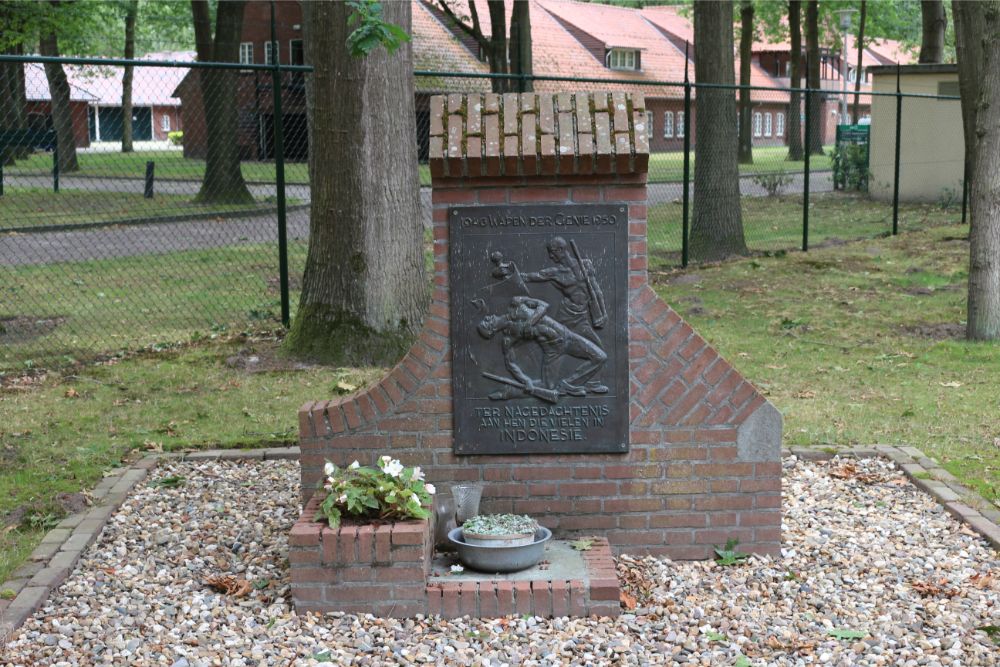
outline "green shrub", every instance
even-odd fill
[[[868,167],[868,146],[864,144],[843,144],[835,147],[831,152],[834,183],[839,185],[846,190],[868,191],[868,181],[870,174]]]
[[[183,131],[172,131],[167,134],[168,139],[171,145],[177,146],[181,146],[183,143]]]
[[[765,190],[768,197],[773,197],[780,196],[783,192],[785,187],[790,184],[793,179],[791,175],[779,170],[776,172],[756,174],[752,178],[752,182]]]

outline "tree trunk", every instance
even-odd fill
[[[310,178],[312,195],[309,247],[298,310],[285,346],[295,354],[336,363],[390,363],[404,351],[422,318],[428,295],[422,248],[423,239],[417,167],[412,42],[406,42],[392,55],[379,48],[362,59],[350,57],[346,44],[350,8],[342,2],[308,2],[303,4],[307,63],[315,67],[306,100],[312,118],[310,138]],[[411,3],[392,2],[383,4],[385,21],[411,30]]]
[[[126,153],[133,152],[132,98],[133,66],[125,65],[123,73],[122,111],[122,129],[121,152]],[[133,59],[135,54],[135,27],[138,4],[138,0],[130,0],[126,6],[124,59],[128,60]]]
[[[531,28],[530,19],[530,3],[526,0],[514,0],[510,34],[511,72],[530,77],[533,73]],[[521,92],[533,92],[533,81],[529,78],[523,78],[518,81],[517,89]]]
[[[861,0],[859,30],[857,40],[857,48],[858,54],[855,81],[855,90],[852,117],[854,125],[858,124],[860,117],[859,104],[860,106],[860,89],[864,73],[863,57],[864,51],[864,42],[865,28],[867,13],[867,0]],[[846,54],[846,44],[845,49]]]
[[[741,21],[741,34],[739,51],[740,55],[740,86],[748,86],[751,82],[751,64],[754,28],[754,8],[751,0],[742,0],[740,13]],[[752,111],[751,90],[745,87],[741,87],[739,93],[739,111],[740,115],[738,159],[740,164],[753,164],[752,145]]]
[[[791,48],[789,68],[790,88],[796,89],[801,87],[801,55],[802,51],[801,34],[801,0],[790,0],[788,4],[788,20],[790,32],[790,44]],[[801,93],[793,90],[790,95],[787,131],[789,150],[787,159],[791,161],[799,161],[803,159],[803,153],[801,121]]]
[[[24,67],[21,63],[5,62],[0,64],[0,127],[10,130],[27,130],[26,105],[26,93],[24,77]],[[28,148],[9,146],[0,151],[0,164],[7,165],[13,164],[15,160],[26,157],[28,153]],[[12,46],[4,50],[4,54],[15,55],[20,55],[22,48]]]
[[[206,166],[201,188],[195,201],[218,203],[250,203],[254,200],[247,187],[241,171],[238,135],[237,73],[232,70],[208,69],[198,68],[198,72],[206,129]],[[191,0],[195,31],[198,61],[237,62],[242,29],[244,0],[230,0],[218,3],[214,41],[212,34],[207,0]]]
[[[967,168],[970,175],[969,194],[970,222],[970,261],[968,295],[967,338],[971,340],[1000,340],[1000,0],[985,2],[953,2],[962,114]]]
[[[736,101],[730,89],[697,88],[698,111],[695,117],[695,135],[698,139],[694,187],[694,211],[690,235],[690,255],[697,261],[711,261],[748,253],[742,223],[738,167],[736,159],[737,129],[732,122],[736,109]],[[694,4],[694,43],[695,79],[697,83],[733,84],[735,79],[733,60],[733,1],[696,0]]]
[[[807,139],[807,143],[810,154],[823,154],[822,126],[825,121],[821,114],[823,93],[818,92],[821,86],[818,20],[818,0],[809,0],[807,7],[806,36],[807,48],[807,87],[816,92],[810,93],[809,113],[811,118],[810,135]]]
[[[945,36],[947,20],[943,0],[921,0],[922,30],[922,40],[918,63],[943,63],[944,55]]]
[[[45,63],[44,68],[50,94],[51,117],[56,135],[59,168],[61,172],[71,172],[79,170],[73,127],[70,87],[63,66],[57,63]],[[58,40],[54,32],[42,36],[40,40],[40,53],[44,56],[59,56]]]
[[[508,51],[505,0],[488,0],[487,4],[490,16],[491,34],[489,41],[488,58],[491,73],[506,74],[510,72],[508,57]],[[493,78],[492,83],[493,92],[503,92],[517,90],[516,83],[508,79],[500,78]]]

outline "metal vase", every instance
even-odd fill
[[[451,488],[456,510],[455,518],[459,526],[469,519],[479,514],[479,508],[483,487],[482,483],[465,483],[452,485]]]

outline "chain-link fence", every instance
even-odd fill
[[[0,57],[0,161],[3,165],[0,221],[0,369],[85,358],[144,346],[182,342],[226,330],[281,325],[294,310],[305,259],[310,198],[305,87],[310,68],[284,65]],[[859,101],[859,122],[837,134],[840,98],[836,92],[754,87],[732,120],[748,140],[720,147],[721,159],[738,162],[742,225],[750,252],[779,252],[886,234],[924,224],[963,218],[961,166],[909,148],[940,134],[941,122],[960,123],[957,97],[864,94]],[[649,242],[651,271],[664,271],[699,260],[687,252],[698,160],[697,84],[539,76],[530,79],[534,92],[639,90],[646,96],[651,153],[649,171]],[[415,104],[420,175],[425,209],[429,208],[428,148],[430,96],[449,92],[486,92],[524,87],[526,78],[418,70]],[[944,169],[957,173],[947,187],[928,191],[927,174]],[[902,187],[905,202],[923,199],[930,203],[893,203]],[[796,153],[793,136],[800,137],[803,151]]]

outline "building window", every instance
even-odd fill
[[[653,137],[653,119],[654,115],[652,111],[646,111],[646,123],[647,125],[646,130],[646,134],[647,138]]]
[[[762,114],[758,112],[753,114],[753,135],[756,137],[762,137]]]
[[[670,111],[664,112],[663,134],[664,138],[674,138],[674,113]]]
[[[780,112],[775,115],[776,117],[775,136],[780,137],[784,135],[785,127],[785,114]]]
[[[169,132],[171,128],[170,116],[164,113],[161,117],[161,130],[164,132]]]
[[[608,51],[606,58],[606,64],[610,69],[617,70],[638,70],[638,51],[630,49],[620,49],[616,48]]]
[[[679,138],[683,138],[685,134],[685,116],[684,112],[677,112],[677,121],[676,136]]]
[[[304,65],[304,58],[303,41],[300,39],[293,39],[289,41],[290,59],[290,65]]]
[[[253,42],[244,42],[240,44],[239,53],[239,62],[242,64],[253,64]]]
[[[277,44],[270,41],[264,43],[265,49],[265,64],[269,65],[274,64],[274,60],[271,59],[274,57],[275,52],[277,52],[277,58],[280,63],[280,48],[276,48]]]
[[[764,136],[768,137],[772,137],[772,113],[768,112],[764,114]]]

